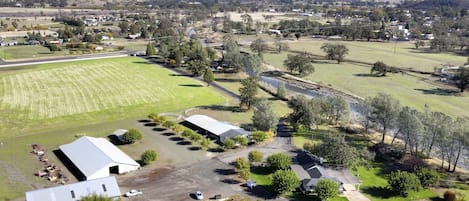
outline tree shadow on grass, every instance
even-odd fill
[[[158,125],[158,124],[153,122],[151,123],[145,123],[144,126],[149,127],[154,127]]]
[[[142,64],[154,64],[152,62],[144,61],[135,61],[131,63]]]
[[[230,178],[227,178],[219,180],[224,183],[231,184],[240,184],[241,182],[239,180]]]
[[[362,186],[361,191],[374,197],[380,198],[383,199],[387,199],[396,196],[396,194],[390,189],[386,187],[363,187]]]
[[[203,85],[199,84],[179,84],[179,86],[186,87],[203,87]]]
[[[421,91],[423,95],[424,94],[436,95],[447,96],[453,96],[458,95],[461,93],[457,90],[453,89],[437,88],[433,88],[435,89],[415,89],[413,90]]]
[[[140,123],[149,123],[152,121],[148,119],[141,119],[137,121]]]
[[[382,76],[378,76],[374,74],[364,73],[356,73],[358,74],[353,74],[354,76],[359,77],[376,77],[374,78],[384,77]]]
[[[206,109],[221,111],[240,112],[242,112],[244,111],[237,106],[233,106],[217,105],[211,105],[209,106],[204,106],[201,108]]]
[[[239,82],[242,80],[238,78],[216,78],[215,81],[220,82]]]
[[[209,152],[216,153],[220,153],[224,152],[224,149],[220,147],[216,147],[218,148],[210,148],[206,150]]]

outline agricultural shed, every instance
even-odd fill
[[[193,115],[185,119],[186,122],[193,126],[197,127],[197,128],[201,134],[208,134],[212,138],[214,138],[223,143],[225,139],[240,136],[249,137],[250,133],[242,128],[235,126],[225,122],[221,122],[210,117],[203,115]]]
[[[59,147],[62,152],[82,174],[83,178],[76,178],[80,180],[87,180],[99,178],[108,177],[110,173],[121,174],[136,170],[140,168],[140,165],[106,139],[84,136],[73,142]]]
[[[111,177],[107,177],[91,180],[76,183],[65,185],[47,188],[26,192],[26,201],[74,201],[79,200],[83,197],[88,196],[94,194],[101,195],[112,198],[118,198],[121,194],[121,193],[116,180],[112,175]]]

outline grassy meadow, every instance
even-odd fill
[[[334,63],[314,63],[315,72],[304,78],[319,83],[325,86],[329,86],[344,92],[353,94],[364,98],[375,95],[381,92],[387,93],[400,100],[403,105],[407,105],[419,109],[423,109],[426,103],[433,110],[444,112],[452,116],[469,116],[469,96],[467,92],[462,95],[458,95],[454,89],[449,89],[445,87],[436,85],[425,81],[420,77],[398,74],[389,74],[385,77],[377,77],[369,76],[370,68],[368,67],[347,63],[336,64]],[[264,54],[264,58],[265,62],[282,69],[283,61],[286,57],[287,53],[279,54]]]
[[[1,131],[17,131],[13,132],[1,132],[0,139],[15,136],[27,134],[32,130],[37,131],[42,128],[46,129],[53,125],[63,127],[74,125],[78,122],[95,122],[108,121],[132,117],[148,113],[152,111],[158,112],[179,110],[199,105],[208,105],[218,103],[223,103],[227,100],[220,94],[211,88],[203,87],[203,83],[181,76],[176,76],[169,70],[157,67],[139,58],[124,57],[120,58],[39,65],[25,70],[14,70],[0,72],[0,122],[2,126]]]
[[[324,55],[324,52],[320,48],[323,43],[343,43],[349,50],[349,52],[344,59],[373,63],[377,61],[381,61],[389,65],[407,69],[410,68],[421,71],[430,72],[434,72],[434,68],[440,67],[445,64],[459,65],[463,64],[467,61],[467,57],[458,55],[454,53],[438,53],[428,52],[428,45],[423,48],[415,49],[414,43],[406,42],[369,42],[347,41],[333,41],[321,40],[301,39],[298,41],[290,41],[289,44],[291,50],[304,51],[319,55]]]
[[[51,52],[48,48],[38,45],[35,45],[31,46],[18,46],[0,47],[0,58],[4,60],[11,60],[28,59],[39,58],[56,57],[61,56],[68,55],[68,51],[63,51]]]

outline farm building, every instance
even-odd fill
[[[101,195],[112,198],[118,198],[121,194],[115,177],[111,176],[112,177],[107,177],[86,181],[65,185],[53,187],[42,189],[26,192],[26,201],[72,201],[81,200],[82,197],[89,196],[93,194]]]
[[[121,174],[136,170],[140,168],[140,165],[106,139],[84,136],[74,142],[60,146],[61,151],[79,171],[82,174],[76,179],[83,180],[87,180],[99,178],[108,177],[110,173]]]
[[[235,126],[225,122],[221,122],[210,117],[203,115],[193,115],[185,119],[185,123],[189,125],[186,126],[196,129],[194,130],[199,130],[199,133],[208,135],[212,138],[217,140],[223,143],[225,139],[230,138],[237,136],[242,136],[249,137],[250,133],[242,128]]]

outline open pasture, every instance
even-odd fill
[[[36,45],[32,46],[16,46],[4,47],[0,47],[0,58],[4,60],[9,60],[30,59],[38,58],[55,57],[67,55],[68,55],[68,51],[64,51],[52,52],[47,48],[42,46]]]
[[[301,39],[298,41],[293,41],[289,42],[291,50],[304,51],[319,55],[325,55],[323,51],[320,48],[323,43],[341,43],[347,46],[349,52],[345,59],[370,63],[381,61],[389,65],[407,69],[411,68],[415,70],[430,72],[434,72],[434,68],[438,68],[445,64],[460,65],[467,61],[467,57],[454,54],[455,53],[428,53],[428,42],[426,47],[422,48],[416,49],[413,43],[407,42],[370,42],[348,41],[331,41],[323,40]]]
[[[469,116],[469,96],[466,91],[462,96],[457,93],[457,89],[448,88],[443,86],[435,85],[421,79],[423,78],[408,75],[396,74],[390,74],[385,77],[379,77],[369,76],[370,68],[368,67],[346,63],[337,64],[333,63],[314,63],[315,72],[304,78],[319,83],[325,86],[329,86],[344,92],[353,94],[365,98],[369,96],[373,96],[381,92],[390,94],[394,97],[400,100],[403,105],[407,105],[417,109],[422,110],[426,103],[433,110],[440,111],[452,116]],[[286,53],[280,54],[264,54],[264,61],[278,68],[283,69],[283,61],[286,57]]]
[[[125,57],[123,58],[108,59],[39,65],[32,69],[1,72],[0,77],[0,122],[4,129],[26,128],[40,122],[46,129],[48,124],[60,122],[60,126],[75,124],[77,120],[84,120],[97,122],[104,120],[112,120],[145,115],[151,112],[180,110],[200,105],[207,105],[225,102],[224,97],[210,88],[204,87],[203,83],[181,76],[176,76],[169,70],[147,63],[144,59]],[[0,137],[5,137],[3,133]]]

